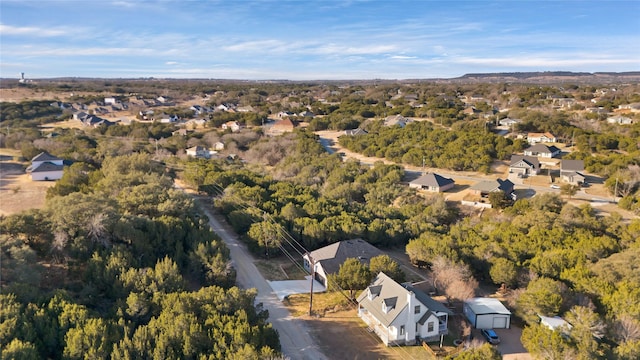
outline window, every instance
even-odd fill
[[[404,335],[405,333],[405,327],[403,324],[400,328],[400,335]]]
[[[433,332],[434,330],[434,322],[428,322],[427,326],[428,330],[428,332]]]
[[[416,333],[419,333],[419,325],[421,324],[417,323],[416,324],[415,329]]]
[[[414,313],[416,314],[419,314],[420,312],[420,305],[418,305],[416,306],[415,307]]]

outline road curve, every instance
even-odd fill
[[[225,227],[222,220],[205,208],[204,211],[209,219],[209,223],[213,231],[218,234],[230,250],[230,255],[237,273],[236,282],[239,287],[244,289],[255,288],[259,291],[255,303],[262,303],[265,309],[269,310],[269,320],[279,334],[283,354],[291,359],[320,360],[327,360],[327,358],[319,349],[302,320],[293,318],[286,307],[281,303],[253,262],[253,257],[249,253],[244,245],[237,240],[237,236],[229,229]]]

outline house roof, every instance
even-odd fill
[[[64,167],[64,165],[59,165],[49,162],[44,162],[35,168],[31,168],[30,171],[32,173],[42,172],[59,171],[63,171]]]
[[[62,159],[52,155],[47,152],[41,152],[41,153],[37,155],[31,160],[32,162],[45,161],[55,161],[64,160]]]
[[[474,298],[467,300],[465,300],[465,304],[472,310],[474,314],[478,315],[483,314],[498,314],[511,315],[511,313],[498,299],[492,298]]]
[[[313,251],[310,254],[315,262],[319,262],[326,273],[336,273],[347,258],[357,258],[362,262],[367,264],[372,257],[378,256],[384,253],[372,245],[361,239],[352,239],[338,242]]]
[[[445,305],[440,302],[435,300],[420,290],[415,288],[411,284],[405,283],[401,285],[409,291],[413,292],[418,300],[432,312],[443,312],[451,315],[454,313],[448,309]]]
[[[345,130],[345,135],[355,136],[356,135],[364,135],[368,133],[366,130],[360,128],[356,128],[356,129],[349,130]]]
[[[572,328],[571,324],[570,324],[560,317],[556,316],[552,317],[543,316],[541,315],[537,315],[539,316],[541,320],[541,324],[545,325],[546,326],[552,330],[560,329],[565,326],[568,330]]]
[[[444,312],[448,314],[453,314],[444,305],[432,299],[421,291],[407,284],[399,284],[382,272],[380,272],[373,281],[372,285],[359,294],[357,298],[358,303],[380,321],[384,326],[388,327],[406,307],[408,303],[408,295],[413,292],[417,301],[428,310],[422,318],[418,322],[424,323],[431,313],[436,312]],[[384,313],[382,303],[387,306],[388,311]],[[372,299],[369,298],[369,292],[376,296]]]
[[[555,136],[549,132],[546,132],[542,133],[528,133],[527,136],[529,138],[537,138],[544,137],[551,138],[555,138]]]
[[[555,146],[549,146],[544,144],[538,143],[524,150],[527,151],[542,153],[550,153],[552,154],[557,152],[561,150]]]
[[[469,189],[483,192],[487,192],[502,191],[508,192],[513,190],[514,184],[509,180],[503,180],[499,179],[493,180],[483,181],[475,184]]]
[[[441,187],[450,184],[454,183],[454,179],[444,177],[435,173],[428,173],[410,182],[410,184],[414,184],[423,186],[436,187]]]
[[[272,128],[294,128],[295,126],[294,122],[291,120],[287,118],[281,120],[279,120],[275,122],[272,126]]]
[[[584,171],[584,161],[582,160],[567,160],[563,159],[560,164],[562,172],[563,171],[572,171],[577,172]]]
[[[540,165],[538,158],[533,156],[513,155],[512,154],[510,166],[519,165],[517,164],[523,161],[531,167],[537,169],[541,166]]]

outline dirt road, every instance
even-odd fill
[[[236,282],[243,289],[256,288],[259,292],[255,303],[262,303],[265,309],[269,310],[269,320],[279,334],[283,354],[292,359],[323,360],[327,359],[313,339],[303,320],[294,318],[273,292],[269,285],[253,263],[253,258],[248,252],[244,244],[240,243],[237,238],[221,219],[205,209],[206,214],[210,220],[210,226],[225,242],[229,248],[231,257],[237,272]]]

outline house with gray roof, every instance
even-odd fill
[[[537,175],[540,170],[540,163],[537,157],[530,156],[516,155],[512,155],[511,160],[509,167],[509,174],[516,174],[521,177]]]
[[[365,130],[361,128],[357,128],[355,129],[345,130],[345,135],[350,136],[366,135],[368,132]]]
[[[30,174],[32,181],[42,181],[57,180],[63,177],[64,164],[64,160],[46,152],[42,152],[31,159],[31,165],[25,170]]]
[[[551,145],[547,145],[540,143],[538,143],[524,150],[524,155],[528,156],[532,156],[548,158],[552,158],[561,154],[561,150],[555,146]]]
[[[369,287],[357,296],[358,308],[358,315],[368,326],[368,330],[376,334],[386,346],[397,345],[411,345],[424,340],[429,341],[437,339],[442,335],[448,334],[448,317],[453,313],[442,304],[434,300],[424,293],[408,284],[399,284],[381,271]]]
[[[505,195],[505,197],[509,197],[514,190],[514,184],[509,180],[503,180],[499,178],[495,180],[484,181],[474,184],[470,189],[473,193],[482,197],[488,197],[490,193],[494,192],[503,191]]]
[[[584,174],[584,160],[567,160],[563,159],[560,164],[560,176],[562,180],[568,183],[578,185],[584,183],[586,178]]]
[[[362,263],[368,266],[370,259],[376,256],[385,254],[374,246],[361,239],[353,239],[337,242],[311,252],[303,256],[304,268],[311,274],[311,263],[314,262],[314,271],[315,279],[324,286],[328,288],[328,275],[337,273],[341,265],[349,258],[356,258]]]
[[[409,183],[409,187],[412,188],[434,192],[443,192],[453,188],[455,184],[454,180],[450,178],[447,178],[435,173],[428,173],[414,180]]]

